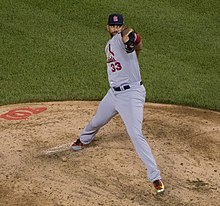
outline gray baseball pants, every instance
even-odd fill
[[[99,129],[107,123],[118,113],[121,117],[126,127],[128,133],[137,153],[143,162],[147,169],[147,173],[148,179],[152,182],[158,179],[161,179],[160,172],[157,167],[155,159],[153,155],[150,147],[142,133],[143,110],[145,101],[146,93],[144,86],[136,85],[127,90],[117,92],[110,88],[106,95],[102,100],[99,105],[95,115],[84,129],[80,135],[80,139],[83,144],[89,144],[94,138]]]

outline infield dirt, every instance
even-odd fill
[[[7,120],[0,117],[0,205],[17,206],[105,206],[137,206],[141,205],[154,206],[179,206],[183,205],[196,206],[216,206],[220,204],[220,113],[212,111],[180,106],[156,104],[145,104],[143,127],[143,132],[146,137],[156,159],[167,189],[163,195],[156,195],[153,187],[146,177],[146,169],[137,155],[127,133],[120,116],[115,117],[99,131],[95,140],[82,151],[76,152],[68,150],[54,153],[49,155],[44,153],[48,149],[65,144],[69,145],[78,138],[81,131],[95,113],[99,102],[68,101],[64,102],[36,103],[0,106],[0,115],[17,108],[32,108],[47,107],[45,111],[30,116],[22,120]]]

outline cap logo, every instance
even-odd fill
[[[118,16],[114,16],[113,19],[114,22],[118,22]]]

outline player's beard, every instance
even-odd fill
[[[111,33],[110,34],[111,38],[117,34],[119,32],[113,32]]]

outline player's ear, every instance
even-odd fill
[[[107,25],[106,28],[109,33],[109,25]]]

